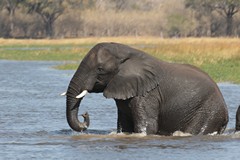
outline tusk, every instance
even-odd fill
[[[77,96],[75,97],[78,99],[79,99],[85,96],[88,92],[89,91],[85,90]]]
[[[66,95],[66,92],[63,92],[63,93],[59,95],[64,96]]]

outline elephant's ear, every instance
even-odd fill
[[[139,58],[131,58],[127,59],[122,63],[121,64],[119,68],[119,71],[108,84],[104,91],[104,95],[106,98],[123,99],[123,100],[128,99],[132,97],[142,95],[158,86],[159,82],[159,69],[158,71],[159,66],[157,62],[153,59],[147,59],[141,58],[137,57]]]

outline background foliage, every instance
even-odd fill
[[[170,37],[188,37],[190,36],[199,37],[233,36],[238,37],[240,34],[240,0],[152,0],[67,0],[0,0],[0,37],[9,38],[70,38],[96,36],[147,36]]]

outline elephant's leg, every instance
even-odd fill
[[[195,135],[198,134],[203,134],[203,135],[216,132],[219,134],[223,132],[225,129],[228,122],[228,114],[224,107],[221,101],[216,100],[214,97],[209,97],[206,101],[202,103],[201,109],[198,110],[194,115],[191,122],[188,126],[185,132],[190,133]]]
[[[137,133],[156,134],[158,131],[158,121],[159,117],[158,116],[159,110],[159,105],[158,100],[152,95],[148,95],[150,96],[145,95],[145,97],[134,97],[129,104],[132,111],[133,120],[134,124],[134,132]]]
[[[117,123],[117,133],[121,133],[122,132],[122,128],[121,119],[122,119],[120,110],[118,108],[118,112]]]
[[[138,101],[139,102],[138,98],[134,98],[134,99],[131,104],[132,116],[133,116],[134,128],[134,132],[137,133],[147,133],[147,116],[144,108],[146,108],[140,103],[139,105]]]
[[[118,109],[117,126],[117,131],[118,133],[122,132],[126,132],[130,133],[134,132],[133,122],[132,115],[131,111],[127,104],[129,104],[126,101],[116,100],[117,107]]]
[[[216,132],[219,134],[223,133],[227,125],[228,121],[228,114],[225,110],[221,109],[224,108],[220,103],[218,107],[217,105],[216,107],[213,111],[212,109],[212,114],[213,115],[209,116],[207,123],[204,125],[206,126],[205,130],[201,131],[204,133],[202,134],[207,134],[211,133]]]

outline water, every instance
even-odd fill
[[[142,160],[149,159],[153,160],[158,159],[171,160],[188,159],[223,159],[227,160],[232,159],[239,159],[240,154],[239,150],[240,144],[240,133],[233,134],[233,130],[235,123],[235,113],[240,102],[240,85],[225,83],[219,84],[221,90],[229,108],[230,121],[224,134],[222,135],[190,136],[186,135],[165,137],[161,136],[126,135],[116,134],[116,109],[114,101],[105,99],[101,94],[88,94],[83,101],[80,110],[81,113],[88,111],[91,118],[91,125],[88,131],[84,133],[78,133],[70,130],[65,117],[65,97],[61,97],[60,94],[65,91],[74,71],[61,71],[51,68],[60,62],[28,62],[10,61],[0,60],[0,67],[0,159],[6,160],[7,159],[67,159],[71,160],[78,159],[85,159],[92,160],[103,159],[107,160],[118,159],[135,159]]]

